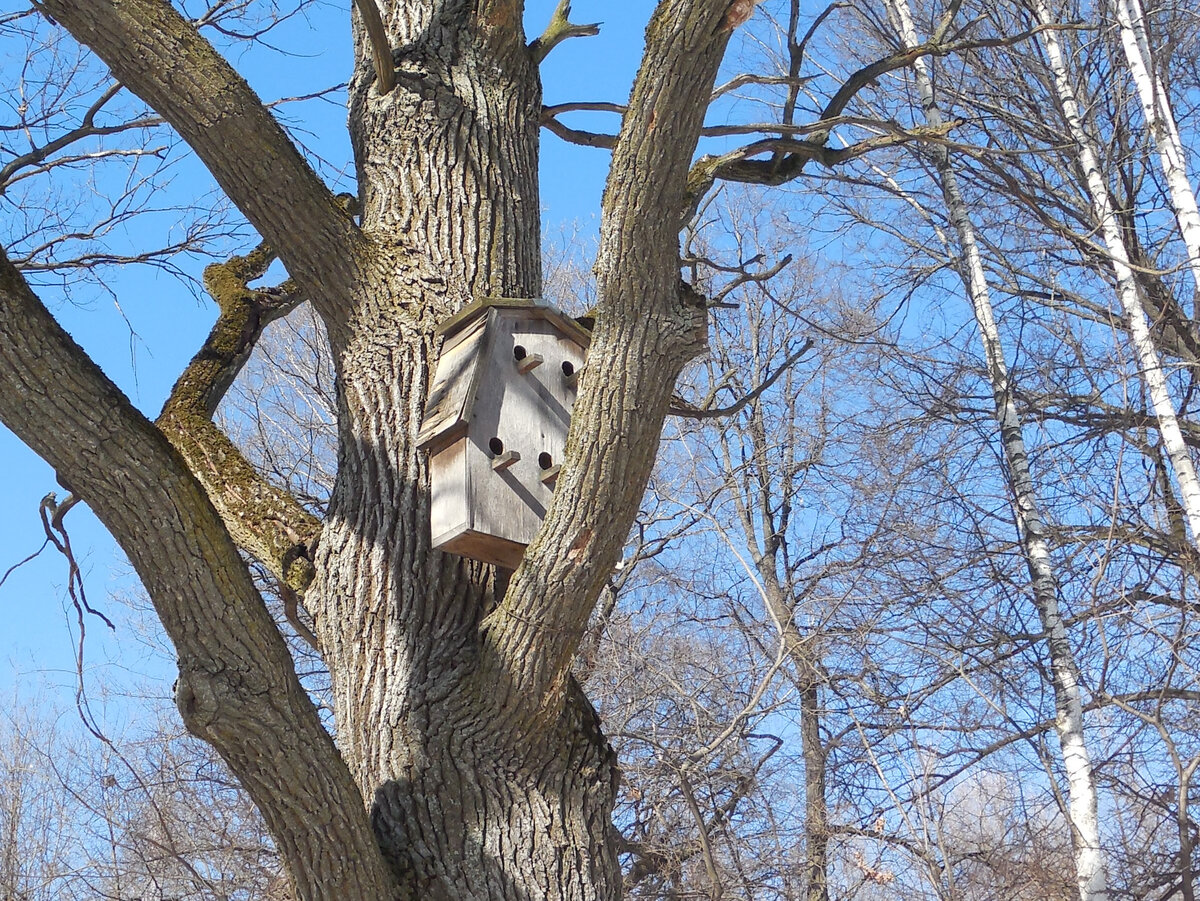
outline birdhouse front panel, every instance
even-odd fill
[[[578,377],[584,362],[587,332],[555,310],[525,301],[520,305],[491,303],[477,312],[481,324],[468,319],[452,337],[448,335],[431,392],[421,435],[431,452],[430,467],[432,502],[431,530],[434,547],[514,569],[538,529],[551,499],[563,456]],[[463,358],[463,353],[474,355],[470,363]]]

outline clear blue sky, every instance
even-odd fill
[[[155,416],[176,376],[201,344],[216,313],[168,274],[144,268],[129,268],[109,281],[113,295],[94,287],[76,291],[71,304],[49,289],[39,292],[78,341],[147,415]],[[61,557],[48,549],[40,558],[11,574],[0,591],[0,697],[11,698],[14,684],[20,683],[23,697],[45,682],[69,692],[74,688],[74,614],[66,597],[66,566]],[[650,3],[577,0],[572,17],[575,22],[604,22],[600,36],[563,43],[543,64],[546,103],[574,100],[625,101],[637,63]],[[299,56],[240,50],[229,56],[265,99],[298,95],[346,80],[349,62],[348,2],[313,6],[307,21],[300,20],[273,34],[271,40]],[[38,502],[49,490],[64,496],[50,469],[0,425],[0,574],[42,544]],[[542,201],[547,234],[577,222],[584,234],[595,232],[608,152],[570,146],[543,132]],[[135,583],[118,549],[88,510],[78,506],[66,518],[93,605],[117,612],[109,594],[130,592]],[[300,139],[330,162],[348,159],[344,108],[339,102],[314,101],[286,108],[287,125],[304,129]],[[96,619],[88,623],[87,655],[97,683],[127,667],[137,671],[148,666],[138,637],[123,623],[113,635]],[[211,190],[213,180],[192,160],[176,176],[173,190]],[[526,22],[530,38],[540,32],[555,4],[549,0],[530,0]],[[120,236],[134,245],[162,240],[160,219]],[[21,47],[0,46],[0,64],[7,69],[0,83],[13,85]],[[3,0],[0,15],[26,7],[20,0]],[[597,128],[615,129],[614,116],[592,120]],[[203,262],[186,263],[190,271],[198,274]],[[353,190],[352,183],[333,184],[336,190]]]

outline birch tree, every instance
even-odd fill
[[[1193,544],[1200,541],[1200,486],[1190,454],[1183,439],[1160,356],[1151,338],[1144,306],[1139,297],[1138,286],[1093,142],[1084,126],[1075,89],[1066,65],[1059,40],[1053,29],[1058,23],[1045,3],[1035,0],[1032,7],[1038,23],[1044,28],[1039,37],[1045,51],[1069,133],[1075,146],[1079,167],[1084,173],[1095,219],[1101,231],[1116,282],[1117,295],[1125,315],[1133,347],[1152,402],[1158,427],[1178,485]]]
[[[1107,898],[1105,867],[1099,837],[1097,791],[1085,734],[1079,669],[1059,610],[1058,588],[1025,444],[981,256],[968,208],[960,191],[949,150],[935,146],[931,150],[941,191],[956,233],[961,260],[958,268],[974,314],[989,376],[1007,476],[1013,494],[1016,523],[1029,570],[1032,596],[1047,638],[1058,718],[1056,724],[1070,795],[1070,816],[1080,897],[1085,901]],[[943,122],[926,61],[919,58],[912,63],[917,93],[926,121],[935,128]],[[905,48],[920,45],[907,0],[891,0],[890,8]]]
[[[1136,86],[1147,128],[1156,146],[1173,209],[1187,254],[1187,262],[1200,298],[1200,211],[1188,174],[1185,154],[1172,109],[1168,90],[1155,68],[1140,0],[1114,0],[1113,5],[1130,74]]]

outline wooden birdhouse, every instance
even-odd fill
[[[573,404],[590,332],[565,314],[533,300],[485,299],[472,304],[439,327],[443,343],[425,409],[418,445],[428,450],[432,500],[431,527],[433,546],[460,555],[514,569],[544,518],[560,468]]]

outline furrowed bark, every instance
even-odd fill
[[[305,596],[331,673],[340,745],[364,794],[372,800],[373,825],[397,879],[422,899],[611,899],[620,893],[620,879],[611,820],[616,778],[614,758],[587,699],[573,686],[547,727],[535,737],[513,735],[500,716],[501,700],[478,676],[480,626],[506,577],[429,547],[430,499],[425,455],[416,445],[439,322],[479,296],[537,297],[541,291],[540,226],[537,173],[541,93],[536,66],[521,29],[520,4],[509,0],[474,4],[398,0],[383,10],[396,67],[396,87],[381,96],[365,39],[360,39],[350,93],[350,127],[358,174],[363,229],[379,247],[379,258],[342,314],[333,345],[340,387],[338,476],[316,556],[317,577]]]
[[[315,575],[310,555],[320,529],[320,522],[287,492],[265,480],[212,419],[220,400],[244,364],[266,325],[301,302],[295,290],[273,293],[249,289],[248,283],[262,276],[275,256],[264,244],[248,255],[207,267],[204,281],[220,312],[206,342],[177,381],[156,423],[203,485],[236,544],[264,565],[285,588],[303,593]]]
[[[935,163],[939,184],[963,256],[958,269],[979,329],[1008,480],[1013,496],[1013,507],[1020,541],[1030,576],[1032,598],[1047,638],[1057,718],[1055,723],[1068,780],[1070,804],[1069,810],[1078,884],[1082,901],[1103,901],[1107,896],[1107,873],[1100,844],[1096,779],[1085,735],[1079,669],[1059,607],[1057,581],[1023,435],[1023,426],[1015,403],[1007,364],[973,223],[961,192],[949,150],[941,145],[927,148]],[[942,115],[935,98],[932,77],[924,57],[912,61],[919,101],[929,126],[941,125]],[[897,28],[905,45],[917,46],[918,38],[907,0],[889,0]]]
[[[300,899],[351,901],[399,897],[384,865],[354,782],[294,673],[292,659],[207,495],[162,434],[145,419],[53,320],[6,257],[0,254],[0,419],[45,460],[93,510],[125,550],[147,590],[180,657],[176,699],[188,729],[214,746],[244,785],[267,822]]]
[[[597,320],[568,439],[566,460],[543,526],[516,573],[500,606],[483,624],[482,684],[497,687],[505,713],[518,731],[530,730],[560,709],[566,692],[568,667],[599,593],[617,561],[645,488],[678,373],[707,344],[706,302],[680,280],[679,223],[687,198],[687,171],[728,35],[720,29],[728,0],[663,0],[648,26],[645,55],[614,152],[606,191],[597,265]]]
[[[285,133],[239,74],[164,0],[46,0],[38,4],[108,64],[116,78],[164,117],[198,155],[233,202],[278,254],[292,277],[322,288],[309,294],[323,314],[340,304],[348,279],[347,269],[362,248],[362,239],[343,207],[305,162]]]
[[[1057,23],[1043,0],[1033,0],[1032,7],[1039,22],[1044,28],[1040,35],[1052,72],[1065,119],[1074,144],[1080,168],[1084,174],[1094,217],[1102,233],[1116,281],[1118,299],[1124,311],[1133,349],[1155,412],[1158,428],[1173,469],[1193,542],[1200,548],[1200,481],[1181,433],[1166,377],[1148,327],[1136,280],[1108,189],[1101,174],[1098,155],[1084,127],[1074,89],[1069,76],[1057,36],[1053,28]]]

